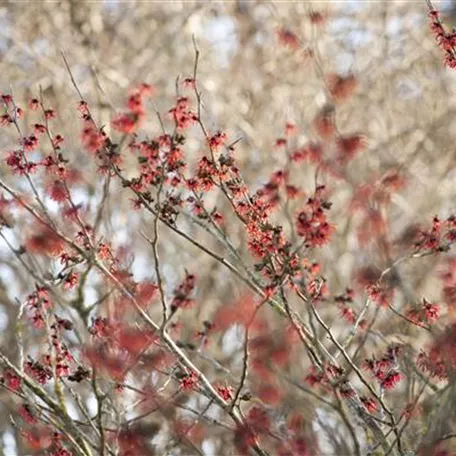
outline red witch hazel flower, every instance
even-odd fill
[[[365,396],[359,398],[369,413],[374,413],[378,406],[378,404],[373,398],[363,397]]]
[[[43,227],[38,233],[32,236],[26,241],[25,245],[27,250],[31,253],[42,255],[49,255],[56,256],[63,250],[64,244],[63,240],[57,235],[54,231],[47,227]]]
[[[291,122],[287,122],[285,126],[285,133],[288,137],[289,136],[293,135],[296,131],[297,129],[295,124]]]
[[[1,97],[4,103],[8,106],[12,103],[13,99],[11,95],[9,94],[2,94]]]
[[[21,387],[21,378],[16,375],[13,370],[7,369],[4,373],[2,377],[0,379],[0,383],[3,383],[7,387],[12,390],[15,391],[19,391]]]
[[[181,130],[189,127],[193,124],[198,121],[198,117],[196,113],[189,108],[189,101],[187,97],[179,97],[175,106],[170,109],[169,113],[174,120],[176,124],[177,128]]]
[[[188,89],[195,89],[195,79],[192,77],[186,77],[183,81],[183,86]]]
[[[31,294],[27,296],[26,303],[26,309],[31,312],[31,317],[33,325],[36,329],[44,328],[45,324],[44,312],[50,309],[53,306],[48,298],[48,291],[43,287],[37,286],[35,291]]]
[[[65,290],[74,288],[77,284],[78,282],[79,276],[77,273],[71,272],[67,274],[63,282],[63,286]]]
[[[171,304],[171,310],[174,311],[180,308],[189,308],[194,304],[194,300],[190,297],[195,287],[196,277],[192,274],[187,273],[183,282],[177,289],[175,292],[175,295]]]
[[[29,361],[26,362],[24,368],[25,372],[38,382],[39,384],[44,385],[53,377],[52,370],[43,363],[36,361],[29,357]]]
[[[137,115],[128,113],[123,113],[125,114],[120,114],[114,118],[112,122],[113,128],[121,133],[130,134],[136,131],[138,126],[138,121],[139,119]]]
[[[180,385],[183,391],[188,392],[194,390],[198,383],[198,378],[195,372],[192,371],[190,374],[185,374],[180,380]]]
[[[278,138],[275,143],[276,147],[285,147],[287,144],[287,140],[284,138]]]
[[[433,377],[443,380],[455,375],[456,371],[456,323],[452,323],[445,328],[444,332],[437,337],[431,346],[427,354],[425,352],[421,352],[418,356],[417,363],[421,369],[427,372]]]
[[[152,86],[144,83],[128,97],[127,104],[128,112],[124,112],[116,116],[112,122],[113,128],[121,133],[130,134],[135,132],[144,118],[145,116],[144,97],[152,92]]]
[[[316,386],[314,385],[319,385],[324,381],[325,377],[324,378],[324,373],[320,371],[318,371],[314,368],[312,368],[310,373],[305,377],[305,382],[311,386],[312,387]]]
[[[101,338],[106,337],[110,335],[112,331],[111,326],[108,319],[103,317],[98,317],[93,319],[91,328],[89,330],[93,337],[97,338]]]
[[[440,310],[439,306],[433,303],[429,302],[424,298],[421,307],[414,307],[410,309],[407,313],[407,317],[418,325],[423,327],[424,323],[433,324],[437,321],[440,315]]]
[[[218,393],[223,400],[228,401],[232,399],[233,389],[232,387],[221,385],[220,385],[216,387],[216,389]]]
[[[445,380],[448,376],[448,372],[447,368],[448,366],[438,351],[435,347],[430,350],[429,355],[422,351],[417,358],[417,366],[424,371],[429,373],[432,378],[437,378],[440,380]]]
[[[358,83],[355,77],[351,74],[344,77],[336,74],[331,74],[327,76],[327,85],[332,97],[335,101],[340,102],[344,101],[350,97],[353,93],[357,87]]]
[[[35,111],[39,109],[40,103],[38,99],[34,98],[33,98],[28,102],[28,106],[30,110]]]
[[[388,373],[384,379],[382,380],[380,384],[383,389],[389,390],[395,388],[396,385],[401,381],[403,377],[401,373],[396,370],[392,370],[392,371]]]
[[[444,64],[448,67],[453,69],[456,68],[455,45],[456,47],[456,34],[454,30],[450,33],[446,31],[441,22],[439,12],[433,9],[429,13],[429,18],[430,28],[435,37],[437,43],[440,48],[444,51],[445,55],[444,60]]]
[[[295,33],[288,29],[284,28],[280,28],[277,32],[278,39],[280,43],[281,44],[286,47],[290,47],[291,49],[295,49],[299,48],[300,44],[298,36]]]
[[[367,144],[367,140],[363,135],[359,134],[355,134],[348,136],[342,136],[338,138],[336,142],[339,154],[338,160],[343,164],[349,161],[356,157],[356,155],[360,152],[365,148]]]
[[[433,218],[432,228],[427,230],[420,230],[418,233],[417,239],[415,246],[420,249],[433,251],[436,252],[445,252],[449,250],[452,243],[456,242],[456,217],[453,215],[444,220],[440,220],[437,216]]]
[[[0,126],[7,126],[13,123],[13,120],[9,114],[4,114],[0,116]]]
[[[34,129],[35,136],[36,135],[40,135],[46,133],[47,130],[45,125],[39,124],[38,123],[33,125]]]
[[[280,188],[284,187],[286,192],[290,199],[297,196],[300,190],[296,187],[291,185],[287,185],[287,183],[289,172],[287,171],[280,170],[273,173],[269,181],[260,189],[256,193],[256,195],[263,199],[271,208],[277,206],[281,199],[280,193]]]
[[[381,307],[388,307],[391,303],[394,296],[394,290],[378,284],[374,284],[369,286],[368,286],[366,290],[371,300],[376,304]]]
[[[37,423],[38,421],[34,414],[30,405],[26,404],[23,404],[19,409],[19,413],[23,420],[28,424],[33,425]]]
[[[363,364],[364,369],[372,373],[375,378],[379,381],[381,387],[386,390],[394,389],[403,378],[403,374],[400,373],[397,368],[397,358],[401,352],[401,347],[398,345],[391,345],[387,350],[385,354],[379,360],[374,357],[365,360]]]
[[[54,180],[54,181],[50,183],[47,190],[49,195],[52,200],[60,203],[61,202],[65,202],[68,197],[68,193],[65,185],[63,181],[59,180]]]
[[[329,223],[326,218],[326,211],[330,209],[331,203],[322,198],[322,193],[325,187],[320,185],[317,189],[313,198],[308,199],[305,209],[298,213],[297,220],[297,231],[299,236],[305,238],[306,245],[310,247],[318,247],[328,243],[332,235],[335,230],[334,226]]]
[[[312,162],[317,163],[321,163],[321,158],[323,153],[323,149],[320,143],[308,143],[303,147],[293,152],[290,157],[292,161],[296,162],[300,162],[308,159]]]
[[[94,153],[98,152],[107,142],[107,136],[105,132],[96,128],[95,124],[91,121],[87,121],[83,129],[81,137],[82,143],[83,145],[89,152]],[[119,128],[124,128],[120,125],[118,125]]]
[[[209,138],[208,141],[210,148],[216,150],[225,143],[226,138],[226,134],[222,132],[219,131]]]
[[[193,190],[203,189],[206,192],[212,189],[215,185],[214,179],[217,174],[217,170],[212,161],[208,157],[204,157],[199,160],[197,167],[196,174],[196,179],[189,179],[187,182],[188,187]]]
[[[35,135],[31,135],[27,137],[24,137],[21,141],[21,145],[23,146],[24,150],[25,151],[30,152],[28,151],[33,151],[37,147],[39,143],[38,139]]]
[[[340,312],[341,315],[348,323],[353,324],[356,322],[356,315],[352,308],[346,306],[342,306]]]

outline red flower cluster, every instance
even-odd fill
[[[62,342],[62,331],[69,331],[73,329],[73,324],[68,320],[62,319],[56,316],[55,317],[55,322],[50,326],[51,332],[51,340],[54,351],[56,375],[59,377],[67,377],[70,372],[70,363],[74,361],[74,359],[65,343]],[[51,364],[50,358],[45,358],[47,363]]]
[[[431,346],[427,354],[422,351],[418,356],[417,363],[423,370],[427,372],[433,377],[443,380],[455,375],[456,371],[456,323],[450,323],[440,335],[435,340]]]
[[[336,141],[337,146],[339,154],[338,160],[341,164],[345,164],[354,158],[360,152],[365,148],[367,144],[366,137],[360,134],[354,134],[347,136],[340,136]]]
[[[225,401],[228,401],[232,399],[233,389],[232,387],[221,385],[220,385],[216,387],[216,389],[221,398]]]
[[[179,97],[175,106],[170,109],[169,113],[174,120],[177,128],[181,130],[185,129],[189,127],[193,124],[198,121],[198,116],[194,111],[190,109],[190,105],[188,97]]]
[[[93,122],[90,117],[86,116],[81,136],[81,141],[85,149],[92,153],[96,155],[100,153],[101,149],[107,144],[107,137],[106,133],[102,130],[98,129]]]
[[[24,368],[25,372],[38,382],[39,384],[44,385],[53,377],[52,370],[50,369],[48,359],[43,359],[44,362],[36,361],[29,357],[29,360],[25,364]]]
[[[287,198],[291,200],[297,198],[300,193],[300,189],[297,187],[288,183],[289,176],[289,172],[284,170],[280,170],[273,173],[269,181],[260,189],[256,193],[256,195],[265,200],[268,205],[272,208],[277,207],[281,200],[280,190],[283,189]]]
[[[392,389],[402,380],[403,376],[398,370],[397,365],[398,356],[401,351],[401,347],[397,345],[389,347],[383,357],[378,360],[374,357],[365,360],[363,364],[364,369],[372,373],[382,388],[388,390]]]
[[[373,413],[378,407],[378,404],[375,399],[362,396],[360,399],[364,406],[367,410],[369,413]]]
[[[215,165],[212,160],[207,157],[202,157],[199,161],[197,165],[196,173],[196,177],[188,180],[187,184],[190,189],[195,191],[200,190],[207,192],[212,189],[215,185],[215,179],[218,173],[217,169]]]
[[[306,383],[313,387],[322,383],[325,377],[324,378],[324,374],[322,371],[318,371],[313,366],[310,370],[309,374],[306,375],[305,380]]]
[[[376,304],[381,307],[387,307],[391,304],[394,297],[394,289],[388,287],[384,284],[373,284],[368,286],[367,286],[366,290],[368,294],[370,299]]]
[[[195,389],[198,383],[198,378],[195,372],[192,371],[190,374],[187,374],[183,376],[180,380],[180,386],[184,392],[189,392]]]
[[[14,174],[18,174],[22,176],[28,174],[34,174],[37,170],[37,165],[34,161],[27,160],[22,150],[16,150],[8,152],[6,159],[6,163],[11,169]]]
[[[59,255],[62,251],[64,247],[64,242],[59,235],[58,235],[51,229],[43,225],[37,234],[33,235],[26,240],[25,245],[26,248],[29,252],[40,255],[48,255],[55,256]]]
[[[89,330],[90,334],[95,338],[104,338],[109,336],[112,332],[111,326],[108,319],[104,317],[97,317],[92,320],[92,324]]]
[[[26,423],[30,425],[33,425],[38,423],[38,421],[30,405],[28,404],[24,404],[19,407],[18,413]]]
[[[423,326],[425,323],[433,325],[438,319],[440,315],[440,309],[438,305],[429,302],[424,298],[421,306],[415,306],[408,310],[407,317],[414,322],[419,326]]]
[[[216,150],[222,146],[225,142],[227,137],[225,133],[219,131],[215,133],[215,134],[208,138],[208,143],[210,148]]]
[[[309,159],[311,162],[319,164],[322,159],[323,149],[321,144],[317,143],[309,143],[303,147],[293,152],[290,157],[292,161],[296,162],[300,162]]]
[[[142,83],[139,88],[130,95],[127,101],[127,105],[128,111],[117,115],[112,122],[113,128],[121,133],[130,134],[135,132],[145,117],[145,109],[144,102],[145,96],[152,93],[152,86]]]
[[[21,388],[22,379],[19,377],[10,369],[6,369],[3,374],[3,375],[0,379],[0,383],[4,384],[6,387],[14,391],[19,391]]]
[[[339,102],[345,101],[351,96],[358,86],[358,82],[354,76],[355,75],[350,74],[344,77],[336,74],[329,74],[327,77],[327,83],[328,89],[334,101]]]
[[[352,308],[351,308],[346,304],[352,303],[354,295],[354,290],[347,288],[344,294],[338,295],[334,297],[334,301],[339,305],[340,314],[347,322],[351,324],[355,323],[356,319],[356,315]]]
[[[52,304],[49,298],[49,291],[44,287],[36,285],[36,290],[32,293],[28,295],[26,300],[25,307],[27,311],[31,312],[32,323],[35,328],[44,328],[45,324],[45,312],[52,308]]]
[[[431,10],[428,14],[429,16],[429,20],[430,28],[435,37],[436,41],[439,46],[445,53],[444,64],[448,67],[453,69],[456,68],[456,52],[455,48],[456,44],[456,33],[453,29],[453,33],[447,33],[441,22],[439,12],[435,10]]]
[[[298,213],[297,218],[297,234],[305,239],[306,246],[311,247],[319,247],[329,242],[330,239],[335,230],[334,226],[327,221],[326,212],[331,208],[331,203],[323,197],[325,190],[325,186],[318,186],[313,197],[307,200],[306,208]]]
[[[381,380],[380,384],[382,388],[386,390],[390,390],[396,387],[397,384],[402,380],[403,376],[401,373],[396,370],[391,370],[391,371],[387,373],[385,377]]]
[[[442,221],[436,216],[433,220],[432,228],[428,230],[421,230],[418,232],[417,239],[415,246],[420,249],[434,251],[449,251],[450,245],[456,241],[456,216],[451,216]]]
[[[194,302],[193,298],[191,296],[194,290],[196,283],[196,277],[192,274],[187,273],[184,280],[174,292],[174,297],[171,304],[171,308],[172,312],[173,312],[180,308],[184,308],[185,309],[193,306]]]

